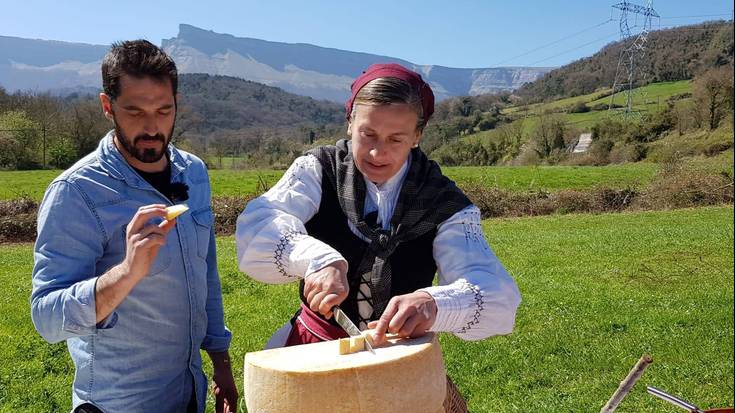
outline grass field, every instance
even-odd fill
[[[259,179],[262,178],[266,183],[273,184],[281,177],[284,171],[272,170],[246,170],[219,169],[209,171],[212,183],[213,195],[240,195],[253,193],[257,191]],[[45,190],[49,183],[63,171],[57,170],[33,170],[31,171],[0,171],[0,199],[13,199],[23,196],[27,196],[39,201],[43,196]]]
[[[634,108],[659,102],[663,103],[668,98],[675,95],[691,92],[691,81],[687,80],[682,81],[653,83],[639,88],[634,89],[634,95],[633,102]],[[579,102],[585,102],[589,107],[599,104],[609,104],[612,98],[609,95],[611,88],[583,95],[555,100],[550,102],[533,104],[525,107],[532,112],[539,112],[550,111],[567,108]],[[520,106],[513,106],[508,108],[504,109],[504,113],[510,114],[518,112],[522,107]],[[620,105],[624,104],[625,95],[620,92],[615,97],[615,103]]]
[[[541,189],[551,191],[563,189],[584,189],[599,186],[605,186],[617,188],[647,184],[654,176],[658,169],[658,165],[647,163],[639,163],[623,165],[611,165],[600,167],[574,166],[519,166],[475,167],[449,167],[443,168],[445,174],[460,184],[467,183],[479,183],[512,190],[522,190]]]
[[[602,167],[505,167],[443,167],[445,174],[460,184],[473,182],[497,186],[513,190],[543,189],[550,191],[567,188],[583,189],[598,185],[616,187],[645,184],[650,181],[658,169],[658,165],[647,163],[613,165]],[[269,186],[274,185],[284,172],[275,170],[239,170],[224,169],[210,171],[213,195],[242,195],[257,192],[260,177]],[[14,199],[24,195],[40,201],[47,186],[61,171],[55,170],[37,170],[35,171],[0,171],[0,199]]]
[[[677,412],[682,411],[645,393],[645,385],[654,385],[679,395],[706,408],[733,404],[733,208],[722,207],[660,212],[596,215],[573,215],[485,221],[485,230],[493,249],[518,282],[523,297],[514,334],[478,342],[463,342],[449,335],[441,337],[448,372],[468,399],[471,412],[597,412],[643,352],[653,355],[654,362],[617,412]],[[0,412],[32,411],[53,412],[69,410],[72,370],[64,344],[48,345],[40,339],[30,323],[28,302],[32,264],[31,244],[0,246],[0,279],[4,292],[0,299]],[[242,382],[242,358],[246,352],[260,349],[274,330],[289,318],[296,307],[296,285],[272,286],[257,283],[237,272],[233,238],[228,237],[217,240],[227,323],[234,333],[232,353],[238,383]]]

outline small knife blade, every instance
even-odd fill
[[[692,404],[686,401],[665,392],[659,389],[652,386],[647,386],[647,392],[677,406],[692,412],[700,413],[704,413],[704,411]]]
[[[336,322],[351,336],[363,336],[362,332],[359,329],[349,318],[339,306],[334,306],[332,309]],[[373,355],[375,352],[367,339],[365,339],[365,346]]]

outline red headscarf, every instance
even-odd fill
[[[393,63],[388,64],[374,64],[368,67],[351,85],[351,95],[345,105],[347,119],[349,120],[351,113],[354,100],[358,93],[366,84],[375,79],[385,77],[397,78],[407,82],[414,88],[419,91],[423,112],[424,121],[428,121],[434,111],[434,95],[429,85],[423,80],[419,74],[400,65]]]

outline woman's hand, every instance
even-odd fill
[[[380,319],[369,323],[367,327],[375,329],[374,341],[376,346],[382,344],[385,340],[385,336],[387,332],[397,334],[402,337],[418,337],[422,336],[429,330],[436,320],[437,308],[436,304],[432,296],[428,292],[422,291],[417,291],[413,293],[393,297],[388,304]]]
[[[348,297],[349,287],[347,277],[347,265],[346,261],[338,261],[324,267],[317,271],[306,276],[304,280],[304,294],[307,303],[312,311],[322,314],[327,319],[332,317],[332,313],[331,309],[336,305],[340,304]]]

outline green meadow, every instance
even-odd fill
[[[593,215],[570,215],[484,221],[485,234],[496,254],[517,281],[523,297],[513,335],[467,343],[447,334],[440,337],[448,372],[468,400],[471,412],[598,412],[642,354],[651,354],[654,361],[617,412],[677,412],[682,411],[645,393],[645,385],[653,385],[686,398],[704,408],[733,405],[733,207],[716,207],[670,211]],[[0,245],[0,283],[5,291],[0,298],[0,412],[64,412],[70,409],[70,388],[73,370],[64,344],[47,344],[34,332],[29,313],[32,260],[32,244]],[[233,237],[218,238],[218,250],[227,324],[235,334],[231,350],[237,382],[242,386],[242,361],[246,352],[260,350],[272,332],[289,319],[298,304],[296,285],[264,285],[238,272]]]
[[[648,184],[658,170],[658,165],[650,163],[637,163],[622,165],[612,165],[600,167],[584,166],[503,166],[481,167],[442,167],[443,172],[460,185],[469,183],[484,184],[512,190],[543,190],[552,191],[560,189],[582,189],[600,186],[619,188]],[[282,175],[284,171],[274,170],[251,170],[215,169],[210,171],[213,196],[237,196],[259,192],[262,187],[274,185]],[[15,199],[25,195],[36,200],[42,199],[46,186],[62,172],[58,170],[36,170],[32,171],[0,171],[0,199]]]

